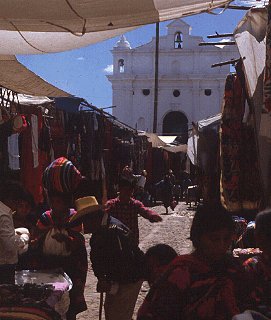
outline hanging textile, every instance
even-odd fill
[[[264,77],[264,108],[267,112],[271,112],[271,4],[269,3],[267,7],[268,13],[268,21],[266,31],[266,59]]]
[[[34,169],[35,168],[37,168],[39,164],[39,160],[38,145],[38,119],[37,115],[32,114],[31,117],[31,126],[32,144],[33,162]]]
[[[221,202],[226,209],[233,212],[245,209],[250,210],[258,209],[260,205],[262,194],[262,190],[260,180],[260,174],[255,135],[255,128],[252,121],[248,121],[247,123],[243,123],[243,119],[245,111],[245,92],[243,80],[240,75],[230,74],[226,80],[224,102],[222,113],[222,118],[220,134],[220,159],[221,171],[220,184]]]
[[[20,160],[19,149],[19,140],[18,142],[19,135],[17,132],[16,134],[12,134],[12,135],[8,137],[8,146],[9,164],[9,168],[12,170],[19,170],[20,168],[20,163],[19,158]]]
[[[21,182],[29,192],[31,192],[34,197],[36,203],[40,203],[43,201],[42,182],[41,184],[42,178],[42,174],[44,167],[44,161],[47,159],[43,159],[43,156],[41,152],[38,153],[38,166],[34,168],[34,157],[32,141],[32,121],[31,123],[32,115],[27,113],[26,117],[27,121],[31,124],[25,131],[21,133]],[[35,110],[38,122],[37,121],[38,131],[39,135],[41,130],[42,124],[42,110]]]

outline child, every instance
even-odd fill
[[[173,248],[166,244],[157,244],[157,245],[150,247],[147,251],[145,255],[145,260],[147,272],[146,278],[150,286],[161,276],[166,269],[170,262],[171,262],[177,257],[177,253],[176,252]]]
[[[195,249],[191,254],[179,256],[170,263],[166,271],[150,290],[138,313],[138,320],[167,320],[192,319],[203,320],[212,319],[227,320],[246,309],[246,281],[243,270],[240,265],[235,262],[233,257],[227,254],[234,235],[234,223],[230,215],[220,206],[212,207],[202,206],[197,209],[191,228],[190,237]]]
[[[21,200],[19,202],[15,213],[13,216],[14,227],[17,228],[23,228],[21,227],[27,228],[31,234],[34,230],[37,220],[35,213],[35,205],[34,198],[32,194],[26,191],[25,191],[23,195]]]
[[[255,236],[256,244],[262,252],[262,254],[250,258],[244,262],[245,267],[250,274],[253,278],[255,282],[255,292],[256,308],[261,312],[267,316],[271,318],[271,231],[271,209],[268,209],[257,214],[255,222]]]

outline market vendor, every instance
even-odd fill
[[[73,286],[70,292],[70,306],[66,318],[70,320],[76,319],[77,314],[87,309],[86,303],[84,297],[84,290],[86,279],[88,263],[84,237],[81,233],[82,229],[80,224],[76,226],[71,226],[69,222],[72,216],[76,214],[75,210],[70,208],[72,200],[72,195],[82,178],[81,174],[72,163],[65,158],[58,158],[44,171],[43,178],[43,185],[47,194],[49,204],[51,209],[43,213],[37,224],[38,233],[35,244],[38,254],[37,256],[36,267],[49,269],[62,268],[72,280]]]
[[[16,242],[15,236],[15,232],[12,215],[16,209],[18,204],[25,192],[23,188],[18,182],[1,182],[0,187],[0,284],[7,283],[11,284],[15,282],[15,266],[18,260],[18,248]]]

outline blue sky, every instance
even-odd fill
[[[18,60],[31,70],[49,82],[62,89],[69,92],[74,95],[85,99],[90,103],[100,108],[107,107],[112,105],[112,94],[111,85],[108,81],[104,69],[112,64],[112,55],[110,51],[118,40],[118,37],[100,43],[83,48],[55,54],[33,55],[23,55],[17,56]],[[222,14],[218,15],[206,14],[195,15],[182,19],[192,26],[192,35],[202,35],[205,40],[207,35],[216,33],[228,33],[232,32],[245,13],[245,11],[235,10],[227,10]],[[140,28],[124,35],[133,47],[138,46],[150,41],[155,34],[155,24],[140,27]],[[160,35],[166,34],[166,25],[170,22],[164,22],[160,24]]]

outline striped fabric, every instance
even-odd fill
[[[23,307],[20,306],[16,307],[5,307],[7,308],[1,307],[0,310],[0,319],[5,320],[55,320],[59,320],[61,319],[59,315],[55,312],[53,310],[47,311],[39,309],[41,308],[33,307]]]
[[[68,193],[75,191],[82,178],[80,171],[73,165],[73,163],[64,157],[60,157],[51,163],[45,170],[43,174],[43,184],[44,188],[48,191],[55,191],[59,192]]]

